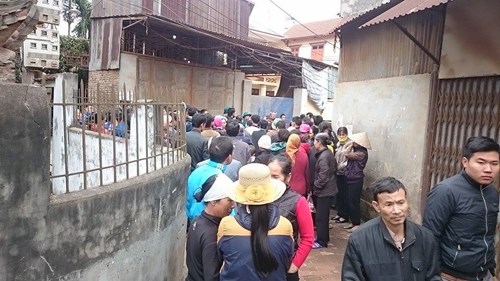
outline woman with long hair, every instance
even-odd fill
[[[220,277],[220,281],[235,280],[244,280],[253,281],[268,280],[285,281],[293,256],[293,229],[291,223],[284,217],[280,216],[279,207],[271,203],[282,196],[286,189],[285,184],[277,180],[271,178],[270,170],[266,165],[253,163],[242,167],[239,172],[239,178],[228,191],[229,198],[238,203],[237,215],[223,218],[219,226],[218,235],[218,249],[224,261]]]
[[[346,148],[350,147],[348,135],[348,129],[345,127],[339,127],[337,131],[337,135],[340,141],[337,143],[335,156],[337,164],[337,182],[338,192],[336,196],[336,200],[337,214],[333,219],[338,223],[343,223],[348,221],[347,186],[347,182],[344,173],[348,161],[345,155],[348,152]]]
[[[315,136],[314,145],[316,149],[316,161],[314,175],[313,190],[312,190],[316,205],[316,214],[315,218],[317,234],[317,238],[313,245],[314,250],[315,248],[326,248],[329,241],[329,212],[333,196],[337,193],[336,176],[337,167],[334,155],[333,154],[328,147],[332,143],[328,135],[324,133],[320,133]]]
[[[286,190],[280,198],[274,202],[279,208],[281,216],[285,217],[291,222],[293,229],[293,235],[295,243],[295,254],[287,274],[287,281],[299,280],[298,270],[305,261],[311,250],[314,239],[314,228],[311,214],[307,200],[292,190],[289,185],[293,172],[292,163],[290,159],[281,155],[273,157],[268,165],[271,172],[271,176],[275,179],[279,180],[287,186]]]

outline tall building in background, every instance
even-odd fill
[[[61,3],[62,0],[38,0],[37,4],[39,12],[39,23],[34,31],[30,34],[24,42],[23,49],[23,61],[28,73],[28,74],[36,72],[36,70],[59,69],[60,41],[60,36],[59,31]],[[36,78],[36,75],[30,75],[31,79]]]

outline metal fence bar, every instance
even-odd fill
[[[59,181],[58,193],[67,193],[81,189],[95,188],[128,179],[157,170],[172,164],[185,157],[185,104],[165,102],[167,93],[163,88],[150,86],[140,90],[137,86],[134,91],[127,92],[127,88],[123,86],[123,93],[119,93],[116,89],[105,89],[97,84],[97,93],[93,93],[92,98],[88,99],[83,87],[67,101],[67,91],[63,80],[62,102],[53,102],[50,106],[62,108],[63,113],[62,120],[64,124],[68,124],[63,126],[64,150],[59,161],[63,161],[65,167],[50,175],[51,180],[65,178],[65,184],[64,189]],[[168,116],[165,127],[163,121],[163,109],[170,115],[172,120],[176,119],[177,125],[170,125]],[[116,125],[120,121],[125,123],[125,135],[118,135]],[[73,108],[73,118],[69,124],[67,110]],[[72,163],[81,163],[81,170],[71,167]],[[136,165],[136,173],[131,173],[132,165]],[[82,134],[80,139],[77,134]]]

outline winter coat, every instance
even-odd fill
[[[335,158],[332,152],[328,148],[316,153],[316,160],[314,178],[313,191],[313,195],[320,197],[324,197],[333,196],[338,192],[336,181],[336,176],[337,166]]]
[[[337,145],[335,156],[337,163],[337,175],[344,175],[344,172],[348,162],[348,160],[345,155],[352,150],[352,145],[353,143],[354,142],[350,141],[341,145],[340,141]]]
[[[363,171],[366,165],[368,158],[368,152],[366,148],[360,146],[356,147],[353,147],[352,151],[345,154],[345,156],[348,160],[346,168],[345,166],[344,174],[348,183],[352,183],[362,181],[364,177]]]
[[[291,173],[291,177],[289,183],[291,189],[301,195],[306,196],[308,190],[309,184],[309,161],[308,157],[309,149],[309,145],[301,144],[298,150],[295,154],[295,163],[292,168]]]
[[[191,172],[196,168],[196,164],[204,160],[209,158],[208,151],[208,142],[206,138],[202,136],[200,130],[195,128],[189,132],[187,132],[185,137],[186,139],[186,146],[187,152],[191,158]]]
[[[498,215],[499,193],[494,185],[483,186],[473,180],[464,170],[459,174],[444,180],[431,190],[428,196],[427,203],[423,219],[423,225],[432,231],[440,245],[441,269],[444,272],[462,279],[470,280],[484,277],[490,269],[493,273],[495,266],[495,245],[494,241]]]
[[[387,228],[380,217],[377,217],[364,224],[350,236],[344,257],[342,268],[342,281],[349,281],[440,281],[439,270],[439,264],[437,252],[437,245],[431,232],[425,228],[410,221],[405,220],[405,239],[402,245],[402,250],[400,251],[395,244]]]
[[[270,218],[268,236],[268,246],[270,251],[274,256],[278,263],[278,268],[272,272],[265,278],[261,278],[257,272],[253,261],[250,238],[251,234],[251,215],[246,212],[245,205],[239,208],[236,216],[228,216],[223,218],[219,226],[218,235],[218,247],[220,255],[223,257],[224,263],[221,272],[220,281],[237,281],[241,280],[252,281],[259,281],[263,280],[276,281],[284,281],[294,253],[293,231],[291,223],[284,217],[280,216],[278,207],[272,204],[268,205]]]

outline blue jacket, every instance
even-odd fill
[[[223,258],[224,262],[220,277],[220,281],[237,281],[241,280],[250,281],[270,280],[275,281],[285,281],[287,272],[291,262],[294,252],[293,230],[291,224],[286,218],[279,215],[279,210],[277,206],[270,204],[269,209],[270,219],[268,235],[268,243],[270,252],[273,253],[279,265],[277,269],[269,274],[264,280],[258,275],[253,262],[250,237],[251,215],[247,213],[244,206],[239,208],[236,216],[230,216],[223,218],[219,226],[218,237],[218,247],[220,254]]]
[[[200,191],[203,184],[210,177],[218,173],[222,173],[225,165],[211,161],[209,161],[207,165],[204,165],[197,168],[191,173],[188,179],[187,193],[186,202],[186,213],[189,220],[190,221],[201,214],[205,207],[204,202],[197,202],[193,195],[197,192]]]

